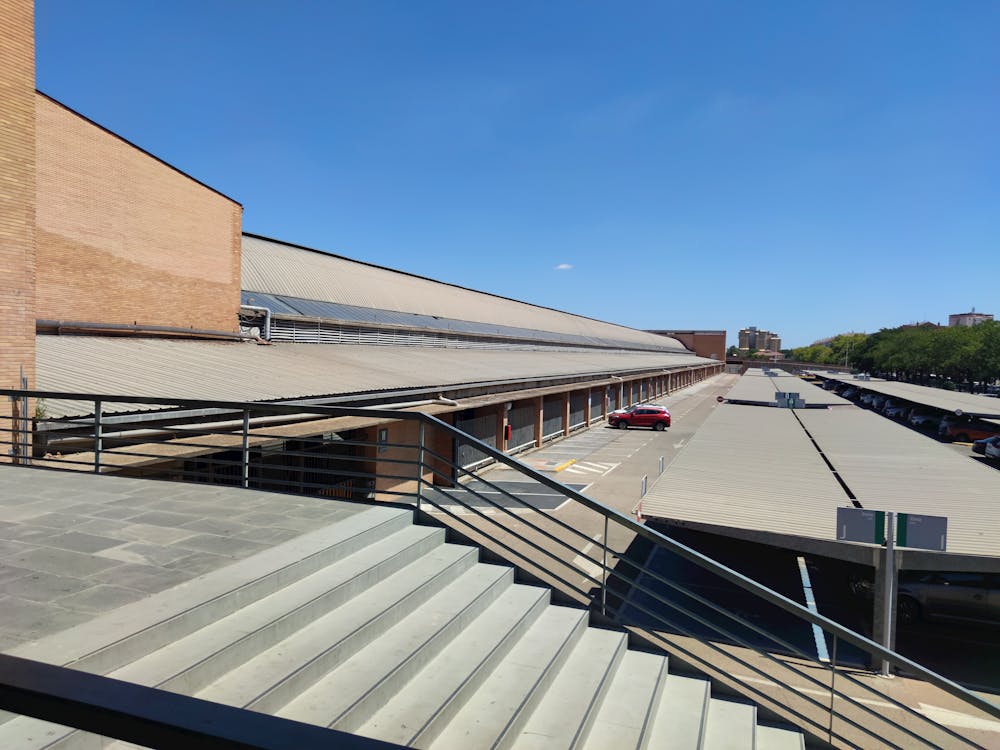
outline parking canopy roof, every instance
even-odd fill
[[[797,393],[807,406],[847,405],[851,402],[810,382],[780,370],[769,370],[749,369],[737,382],[727,395],[728,400],[761,405],[774,403],[778,392]]]
[[[1000,558],[1000,473],[977,460],[885,418],[853,406],[834,409],[784,409],[721,403],[642,500],[643,515],[697,524],[749,530],[775,536],[771,543],[782,544],[780,537],[790,536],[832,542],[836,540],[836,508],[854,504],[835,476],[834,469],[863,508],[948,517],[947,554]]]
[[[866,379],[859,379],[854,376],[816,370],[811,373],[823,378],[849,384],[859,388],[883,394],[924,406],[954,413],[959,410],[965,415],[983,418],[1000,426],[1000,399],[984,396],[895,381],[889,381],[876,378]]]

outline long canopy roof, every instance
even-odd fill
[[[689,352],[677,339],[502,297],[254,235],[244,234],[242,246],[242,284],[245,300],[250,292],[293,299],[298,309],[304,301],[336,304],[344,307],[400,313],[474,323],[499,324],[509,328],[567,334],[581,339],[665,351]]]
[[[631,372],[674,369],[715,362],[689,353],[655,353],[588,350],[484,350],[417,347],[293,344],[262,346],[246,343],[84,336],[41,336],[37,338],[38,388],[45,391],[96,393],[234,401],[273,400],[329,396],[376,391],[457,386],[462,384],[593,375],[596,379]],[[53,417],[90,413],[86,404],[67,402],[46,403],[46,412]]]

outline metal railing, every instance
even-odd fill
[[[975,734],[955,731],[893,696],[892,681],[879,678],[867,667],[884,661],[939,695],[938,701],[981,717],[1000,719],[1000,706],[619,512],[435,418],[422,413],[383,409],[207,401],[10,390],[0,396],[61,404],[67,401],[90,403],[71,418],[36,417],[31,436],[12,419],[0,420],[0,444],[23,446],[8,462],[26,463],[23,445],[32,440],[32,467],[194,482],[208,482],[281,492],[412,504],[423,518],[441,522],[574,601],[580,602],[710,678],[836,747],[979,747]],[[492,460],[489,470],[479,471],[455,463],[461,444]],[[818,654],[812,626],[821,629],[829,656]]]

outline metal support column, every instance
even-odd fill
[[[608,516],[604,516],[604,522],[603,547],[602,574],[601,601],[601,614],[606,616],[607,569],[608,533]]]
[[[241,485],[244,489],[249,487],[249,437],[250,411],[246,408],[243,412],[242,437],[242,475]]]
[[[896,575],[894,550],[895,536],[895,512],[886,512],[886,544],[884,549],[883,566],[883,623],[881,644],[890,651],[893,647],[895,605],[896,601],[895,593]],[[882,660],[881,669],[881,676],[888,677],[891,673],[891,664],[886,660]]]
[[[418,433],[418,453],[417,470],[418,474],[417,479],[417,502],[416,506],[418,513],[421,509],[423,487],[424,481],[423,476],[424,472],[425,440],[425,423],[421,420],[419,424]]]
[[[94,430],[94,473],[99,474],[101,466],[102,440],[102,417],[103,405],[101,399],[95,400]]]

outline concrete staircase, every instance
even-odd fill
[[[700,748],[720,750],[805,748],[801,732],[758,724],[755,705],[712,696],[708,681],[669,673],[666,657],[627,649],[625,633],[588,627],[588,611],[549,604],[549,590],[514,583],[512,568],[479,563],[477,548],[446,544],[443,529],[413,525],[411,512],[377,505],[334,524],[11,653],[255,710],[420,748]],[[0,724],[0,748],[104,748],[110,741],[24,717],[9,717]]]

